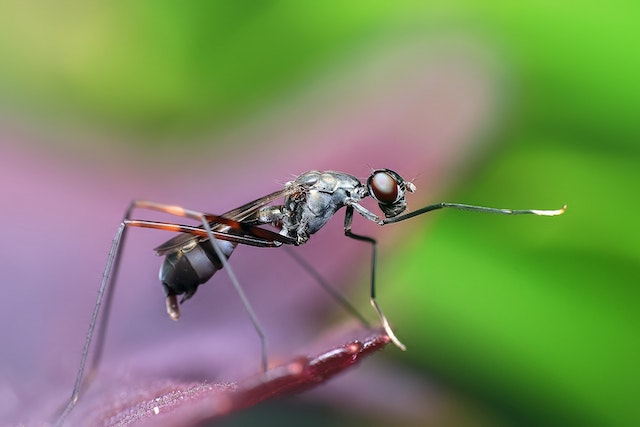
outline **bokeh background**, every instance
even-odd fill
[[[30,2],[5,0],[0,5],[0,124],[3,281],[1,395],[14,421],[28,405],[49,407],[70,387],[86,323],[113,232],[129,199],[140,196],[220,213],[272,190],[306,169],[341,169],[365,178],[370,167],[393,167],[419,187],[409,207],[445,200],[500,207],[553,209],[568,204],[567,214],[557,218],[507,217],[444,211],[381,229],[359,222],[359,228],[381,239],[378,298],[409,350],[405,353],[390,348],[362,369],[369,381],[350,374],[338,380],[343,386],[255,408],[226,421],[226,425],[336,424],[473,426],[486,425],[637,425],[640,421],[637,399],[640,316],[640,233],[638,225],[640,168],[640,10],[628,2],[459,2],[295,1],[179,3],[169,2]],[[130,254],[145,253],[147,261],[125,263],[120,303],[124,317],[113,328],[114,349],[155,341],[131,325],[163,318],[162,294],[153,281],[158,261],[148,254],[159,237],[143,234],[131,242]],[[308,253],[335,283],[350,284],[348,291],[367,314],[366,279],[369,267],[367,249],[340,244],[340,218]],[[264,318],[293,305],[317,324],[340,315],[330,303],[318,310],[299,292],[274,294],[267,285],[282,265],[277,256],[265,259],[258,251],[244,267],[266,283],[254,298],[278,309],[261,308]],[[293,352],[309,339],[307,330],[291,328],[287,337],[278,337],[276,321],[273,348]],[[157,295],[147,311],[136,304],[153,292]],[[185,331],[165,330],[162,347]],[[213,302],[206,310],[227,312]]]

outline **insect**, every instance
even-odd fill
[[[211,214],[156,202],[137,200],[130,204],[114,237],[87,332],[72,394],[57,423],[61,425],[76,403],[85,384],[85,370],[101,308],[104,302],[105,318],[98,333],[92,361],[92,374],[96,370],[99,362],[113,287],[127,231],[131,227],[149,228],[180,233],[154,249],[158,254],[165,257],[159,276],[166,295],[166,307],[169,317],[176,320],[180,317],[180,304],[194,295],[200,285],[206,282],[220,269],[225,269],[252,322],[260,341],[262,370],[267,368],[266,337],[250,303],[227,260],[239,244],[264,247],[298,246],[304,244],[329,221],[338,210],[345,207],[344,236],[371,244],[372,250],[370,301],[386,333],[395,345],[404,351],[405,347],[395,335],[375,297],[376,239],[352,232],[354,212],[380,225],[400,222],[431,211],[445,208],[510,215],[531,214],[545,216],[561,215],[566,207],[556,210],[522,210],[502,209],[453,203],[438,203],[407,213],[406,193],[415,191],[414,183],[404,180],[397,172],[387,169],[377,169],[372,171],[365,184],[348,173],[332,171],[310,171],[302,174],[279,190],[220,215]],[[197,221],[200,225],[194,226],[166,222],[132,219],[134,209],[152,210]],[[371,196],[384,214],[384,218],[362,206],[359,202]],[[356,312],[342,297],[318,279],[325,289],[350,311]],[[260,225],[273,225],[277,231],[264,228]],[[303,264],[315,276],[319,275]],[[274,203],[282,198],[282,204]]]

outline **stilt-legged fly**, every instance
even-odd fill
[[[405,347],[397,338],[376,300],[375,287],[376,239],[351,232],[354,212],[380,225],[403,221],[434,210],[445,208],[510,215],[531,214],[545,216],[555,216],[563,213],[566,207],[556,210],[523,210],[501,209],[454,203],[438,203],[404,214],[406,207],[406,193],[415,191],[415,186],[392,170],[379,169],[372,172],[365,184],[352,175],[334,171],[310,171],[285,184],[284,188],[220,215],[211,214],[156,202],[136,200],[130,204],[114,237],[85,340],[73,390],[71,397],[57,423],[61,425],[65,418],[74,407],[85,384],[84,375],[90,349],[103,301],[105,302],[105,312],[92,359],[92,371],[96,370],[99,363],[113,286],[108,286],[116,277],[126,233],[130,227],[150,228],[181,233],[154,249],[158,255],[166,256],[159,273],[166,296],[167,314],[176,321],[180,315],[180,304],[193,296],[200,285],[206,282],[221,268],[226,270],[251,320],[260,340],[262,370],[267,368],[266,337],[250,303],[227,261],[238,244],[262,247],[298,246],[307,242],[311,236],[323,227],[340,208],[345,207],[344,232],[347,237],[372,244],[370,300],[386,333],[396,346],[404,351]],[[135,209],[153,210],[198,221],[199,225],[195,226],[164,222],[133,219],[132,214]],[[327,285],[310,266],[304,266],[335,299],[365,322],[340,294]],[[384,215],[384,219],[359,203],[368,196],[374,198]],[[279,232],[259,227],[272,224]],[[284,199],[282,204],[274,203],[280,199]]]

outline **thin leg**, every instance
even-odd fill
[[[486,207],[455,203],[447,203],[445,202],[426,206],[422,208],[404,215],[384,219],[381,223],[386,224],[400,222],[431,211],[446,208],[452,208],[460,210],[509,215],[517,215],[530,214],[542,216],[555,216],[563,214],[567,208],[565,204],[561,209],[553,210],[519,210],[495,208]]]
[[[261,346],[261,362],[262,370],[266,372],[268,365],[266,336],[258,319],[254,311],[241,286],[229,264],[227,258],[218,245],[204,213],[201,217],[203,225],[209,236],[211,244],[216,254],[220,260],[232,283],[241,300],[244,307],[250,318],[256,332],[258,334]]]
[[[128,226],[160,229],[177,232],[184,232],[199,236],[204,236],[208,237],[216,253],[227,272],[249,315],[261,342],[261,364],[264,371],[267,366],[266,337],[255,314],[226,258],[216,243],[215,235],[224,238],[220,233],[214,232],[208,222],[214,215],[200,213],[174,206],[142,201],[133,201],[126,211],[123,219],[115,234],[108,256],[103,275],[82,350],[80,362],[70,399],[55,422],[55,426],[62,426],[66,418],[76,405],[82,390],[91,383],[100,364],[110,316],[112,301]],[[190,218],[202,222],[204,229],[161,222],[130,220],[131,214],[135,208],[155,210],[178,216]],[[239,239],[255,240],[254,246],[271,246],[269,242],[259,237],[253,239],[249,236],[238,236]],[[94,332],[97,336],[89,371],[85,378],[85,372],[94,334]],[[96,329],[104,300],[104,305],[100,325],[96,333]],[[268,230],[260,229],[266,232],[265,237],[271,237]],[[236,222],[225,218],[225,223]],[[240,243],[252,244],[247,240]],[[237,241],[234,236],[228,240]]]
[[[370,290],[370,300],[371,304],[377,313],[384,329],[387,334],[396,346],[402,350],[406,350],[406,346],[399,341],[392,329],[386,317],[379,306],[376,299],[375,284],[376,261],[377,257],[377,244],[376,240],[370,237],[356,234],[351,231],[354,210],[352,206],[347,206],[346,210],[344,226],[345,235],[356,240],[367,242],[372,245],[371,279]]]
[[[235,220],[211,214],[196,211],[177,206],[148,201],[134,201],[135,207],[158,211],[178,216],[192,219],[201,222],[203,227],[206,232],[213,249],[220,260],[238,294],[260,340],[261,348],[261,362],[262,368],[265,372],[268,366],[267,353],[266,337],[259,321],[253,309],[233,271],[229,264],[227,258],[221,250],[216,242],[216,238],[209,222],[214,221],[239,230],[258,233],[267,237],[277,236],[278,240],[286,238],[280,235],[258,227],[246,226]]]
[[[113,286],[107,291],[111,272],[116,272],[118,268],[121,253],[120,248],[125,236],[126,226],[122,221],[117,231],[112,243],[94,307],[82,351],[80,364],[77,373],[76,378],[70,399],[59,418],[54,425],[61,426],[68,415],[75,406],[79,398],[82,388],[90,383],[93,377],[99,363],[102,351],[102,344],[106,331],[106,326],[101,327],[97,337],[99,337],[95,352],[92,361],[90,374],[87,380],[83,381],[87,361],[93,336],[99,315],[102,302],[106,292],[107,292],[107,310],[103,316],[103,320],[107,320],[113,292]]]
[[[129,226],[154,229],[182,233],[186,233],[200,237],[209,238],[209,233],[200,226],[196,227],[187,225],[157,221],[141,220],[124,220],[125,224]],[[229,234],[225,232],[211,231],[216,239],[223,240],[259,247],[278,247],[282,245],[281,241],[268,240],[258,237],[243,235]]]
[[[283,246],[285,252],[291,256],[322,288],[326,292],[350,314],[359,320],[362,325],[366,328],[370,327],[369,322],[364,317],[347,299],[340,291],[326,281],[322,276],[313,266],[297,253],[295,249],[288,246]]]
[[[244,234],[248,234],[266,240],[275,241],[286,244],[295,244],[295,240],[270,230],[264,229],[238,221],[232,217],[228,217],[207,213],[195,211],[178,206],[143,200],[138,200],[133,202],[136,208],[152,210],[161,212],[181,217],[190,218],[199,221],[204,216],[208,222],[227,226],[235,230]]]

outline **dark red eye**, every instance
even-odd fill
[[[376,171],[369,177],[368,184],[369,189],[372,194],[379,202],[389,204],[393,203],[398,199],[399,187],[397,179],[392,175],[385,171]]]

